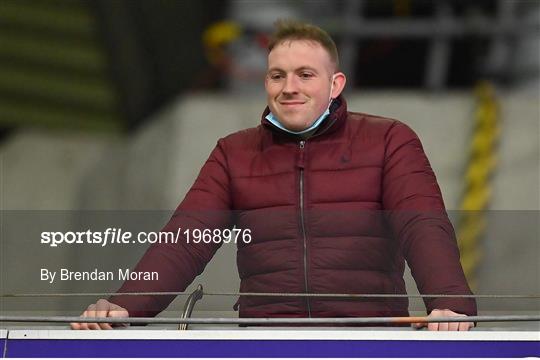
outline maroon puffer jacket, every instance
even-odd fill
[[[438,184],[418,138],[412,130],[398,121],[364,114],[347,112],[345,100],[340,96],[334,103],[330,116],[311,138],[303,141],[280,131],[264,120],[260,126],[235,133],[220,140],[202,169],[196,181],[163,231],[182,229],[222,229],[235,224],[238,229],[251,229],[252,241],[248,244],[238,243],[237,263],[241,282],[240,292],[316,293],[372,293],[405,294],[403,259],[407,260],[419,289],[423,294],[470,294],[460,263],[453,229],[447,217]],[[241,317],[279,317],[404,316],[408,314],[408,301],[402,298],[366,299],[275,297],[242,297],[239,302]],[[184,241],[178,244],[156,245],[150,247],[134,271],[158,271],[160,282],[127,281],[119,291],[183,291],[204,268],[220,245],[188,243]],[[112,301],[128,309],[132,316],[153,316],[168,306],[174,297],[154,296],[127,297],[117,296]],[[447,309],[471,315],[476,314],[476,305],[473,299],[438,298],[425,300],[427,310]]]

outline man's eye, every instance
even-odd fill
[[[300,77],[304,79],[307,79],[313,77],[313,74],[308,72],[302,72],[304,73],[300,73]]]
[[[271,80],[278,80],[282,78],[283,76],[280,74],[272,74],[269,76]]]

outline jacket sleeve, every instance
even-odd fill
[[[387,131],[385,139],[386,146],[383,173],[383,206],[387,214],[394,236],[399,242],[400,248],[410,268],[419,290],[423,294],[471,294],[461,266],[459,252],[453,227],[448,218],[438,184],[418,137],[409,127],[397,121]],[[423,298],[429,314],[434,309],[449,309],[456,312],[471,315],[476,315],[476,303],[474,299],[458,298]]]
[[[150,246],[133,271],[154,271],[158,273],[158,280],[150,281],[139,280],[135,281],[127,280],[118,292],[180,292],[185,290],[197,275],[201,274],[221,244],[188,241],[182,236],[185,230],[223,229],[229,227],[231,223],[231,203],[229,191],[229,179],[224,148],[223,140],[220,140],[201,170],[195,182],[162,231],[171,231],[176,234],[179,228],[181,236],[176,244],[154,244]],[[113,296],[110,301],[127,309],[131,316],[144,317],[155,316],[169,305],[175,296]]]

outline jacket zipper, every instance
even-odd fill
[[[308,279],[307,270],[307,239],[305,226],[304,211],[304,169],[302,166],[300,169],[299,187],[300,199],[300,218],[303,240],[303,251],[304,273],[304,278],[305,292],[308,293],[309,291]],[[303,139],[299,144],[301,153],[301,157],[303,160],[304,153],[305,141]],[[311,318],[311,310],[310,301],[309,297],[306,297],[307,308],[308,312],[308,317]]]

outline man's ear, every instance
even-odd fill
[[[338,72],[333,75],[333,87],[331,95],[331,98],[335,99],[336,98],[340,95],[344,88],[346,83],[346,78],[345,74],[341,72]]]

